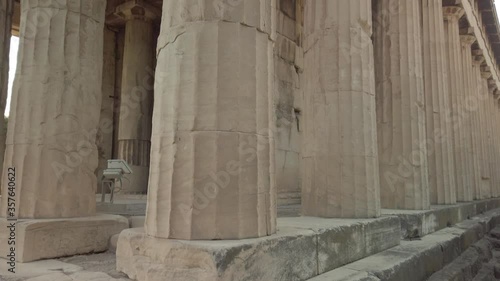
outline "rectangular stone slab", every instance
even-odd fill
[[[398,245],[400,226],[398,217],[387,217],[375,219],[328,219],[308,217],[278,218],[278,231],[275,235],[254,239],[215,241],[188,241],[154,238],[145,234],[142,228],[124,230],[119,237],[117,255],[117,269],[138,280],[215,280],[219,281],[240,280],[306,280],[324,272]]]
[[[113,215],[96,215],[98,216],[66,219],[48,219],[18,220],[16,227],[16,258],[18,262],[29,262],[42,259],[52,258],[97,252],[107,251],[109,238],[127,228],[129,224],[125,217]],[[8,248],[7,239],[10,231],[5,231],[10,223],[4,218],[0,218],[0,256],[5,257],[8,252]]]

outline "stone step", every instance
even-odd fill
[[[396,210],[382,209],[382,215],[394,215],[400,217],[401,221],[401,235],[402,239],[410,239],[424,236],[444,228],[454,225],[474,216],[500,207],[500,198],[495,198],[491,199],[481,200],[476,201],[459,203],[452,205],[435,205],[431,206],[431,210]]]
[[[185,241],[153,238],[146,235],[143,229],[131,229],[121,232],[118,243],[117,269],[126,273],[133,279],[139,276],[148,280],[200,280],[254,280],[258,281],[281,280],[305,280],[352,262],[396,246],[400,244],[400,225],[399,218],[394,216],[372,219],[326,219],[310,217],[278,218],[278,234],[263,238],[228,241]],[[148,268],[163,268],[163,270],[143,270]]]
[[[416,240],[406,241],[401,241],[401,245],[392,248],[354,262],[313,278],[308,281],[351,281],[372,280],[395,281],[405,280],[406,281],[420,281],[425,280],[453,261],[468,249],[472,245],[478,241],[496,225],[500,223],[500,209],[495,209],[484,214],[476,216],[450,227],[446,228],[425,236]]]

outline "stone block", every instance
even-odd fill
[[[316,255],[316,237],[313,231],[281,228],[279,234],[263,238],[239,240],[211,241],[185,241],[155,238],[146,235],[142,229],[130,229],[122,232],[118,241],[117,260],[117,269],[127,274],[130,278],[140,280],[157,280],[186,281],[209,280],[213,281],[248,280],[305,280],[316,275],[317,268]]]
[[[44,259],[106,251],[108,248],[110,237],[120,232],[128,227],[128,222],[126,218],[114,215],[99,215],[90,217],[63,219],[47,219],[19,220],[16,225],[16,259],[20,262],[29,262]],[[0,256],[6,256],[9,251],[7,241],[9,233],[3,230],[0,234]],[[10,222],[5,219],[0,219],[0,229],[6,229]]]
[[[126,273],[131,278],[139,280],[154,280],[160,276],[169,280],[215,280],[219,281],[226,280],[306,280],[325,272],[395,246],[399,244],[399,217],[388,217],[373,219],[329,219],[309,217],[278,218],[278,233],[271,236],[253,239],[216,241],[185,241],[154,238],[146,235],[142,229],[130,229],[122,232],[118,240],[117,263],[118,270]]]

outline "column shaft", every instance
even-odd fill
[[[276,231],[276,192],[274,182],[274,147],[272,134],[274,121],[271,116],[274,73],[273,64],[274,16],[275,2],[267,0],[251,1],[240,1],[236,5],[221,9],[210,0],[197,1],[203,9],[193,9],[189,1],[165,0],[163,4],[162,31],[158,40],[158,58],[155,81],[155,96],[153,120],[151,158],[146,225],[146,231],[149,235],[161,238],[192,239],[231,239],[255,237],[269,235]]]
[[[115,106],[116,57],[116,36],[115,32],[106,27],[104,29],[103,65],[102,90],[102,99],[100,115],[99,128],[96,141],[98,150],[99,161],[97,174],[99,182],[103,170],[107,168],[107,160],[113,158],[113,143],[114,123],[113,119]]]
[[[5,157],[5,167],[16,167],[16,197],[18,216],[22,218],[51,218],[89,216],[95,213],[96,177],[94,173],[97,166],[97,150],[95,142],[101,105],[101,94],[104,14],[106,1],[102,0],[90,1],[83,0],[69,1],[46,0],[42,4],[37,1],[22,1],[22,6],[19,55],[16,78],[13,90],[11,110]],[[2,216],[6,215],[6,196],[2,196]],[[2,194],[7,194],[8,187],[6,181],[2,181]]]
[[[482,107],[481,104],[481,97],[482,85],[480,75],[480,65],[482,61],[477,61],[474,56],[472,71],[472,81],[473,89],[471,92],[473,104],[475,105],[473,110],[471,112],[473,143],[475,161],[477,170],[476,173],[476,180],[475,199],[484,199],[483,176],[484,165],[483,161],[482,146],[481,123],[480,112]]]
[[[475,137],[473,131],[473,111],[476,110],[477,102],[474,101],[472,91],[474,91],[472,72],[473,70],[472,65],[471,46],[475,41],[475,37],[468,35],[461,35],[461,51],[462,73],[461,78],[462,84],[458,86],[463,88],[464,97],[463,98],[463,114],[465,137],[465,158],[467,173],[469,176],[467,181],[463,188],[457,190],[457,201],[465,202],[474,200],[475,196],[476,190],[480,184],[480,170],[479,161],[474,152],[473,138]]]
[[[127,20],[125,28],[125,39],[123,63],[118,132],[118,158],[127,161],[133,170],[133,174],[129,176],[130,184],[125,186],[126,192],[140,192],[144,193],[147,191],[149,171],[151,140],[152,112],[153,108],[154,72],[154,29],[153,22],[140,19],[132,18]]]
[[[452,124],[452,135],[449,136],[453,141],[452,147],[454,151],[454,155],[456,175],[456,190],[466,190],[469,176],[467,173],[467,169],[465,161],[466,157],[465,142],[463,111],[463,99],[464,95],[462,86],[459,82],[461,78],[461,62],[459,29],[458,20],[463,14],[462,8],[453,6],[448,6],[443,9],[445,16],[445,30],[447,57],[449,76],[448,83],[450,91],[449,96],[451,103],[451,115],[450,121]]]
[[[377,121],[380,171],[380,179],[382,207],[396,209],[428,209],[430,206],[427,167],[427,156],[424,99],[423,87],[421,23],[419,2],[411,0],[380,0],[374,8],[376,12],[374,26],[375,32],[374,41],[375,49]]]
[[[380,200],[378,174],[374,73],[373,46],[371,41],[372,25],[371,0],[318,0],[305,2],[305,38],[304,71],[306,95],[304,105],[303,162],[302,205],[302,214],[311,216],[332,217],[363,218],[380,216]]]
[[[422,4],[422,19],[423,27],[422,31],[423,63],[426,121],[426,130],[427,138],[430,143],[427,153],[429,181],[430,199],[432,204],[452,204],[456,203],[455,169],[454,166],[452,132],[451,123],[447,117],[450,111],[450,106],[448,76],[450,70],[450,78],[456,76],[448,67],[446,54],[451,51],[445,52],[445,44],[447,43],[445,38],[442,0],[421,0]],[[454,55],[460,50],[456,48],[453,53]],[[453,42],[453,45],[458,45],[460,42]],[[458,34],[458,24],[456,33]]]
[[[476,96],[479,104],[477,113],[478,117],[477,121],[479,137],[479,147],[481,166],[481,178],[480,195],[480,199],[485,199],[490,198],[490,170],[488,157],[487,153],[487,134],[485,126],[485,121],[486,117],[485,110],[486,89],[487,81],[482,77],[481,70],[481,64],[484,58],[478,59],[477,55],[474,64],[475,71],[477,84]]]
[[[9,67],[9,60],[12,24],[12,18],[14,7],[14,0],[3,0],[0,4],[0,76],[0,169],[3,171],[4,154],[5,150],[6,131],[4,119],[4,114],[6,106],[6,102],[8,93]],[[2,173],[0,171],[0,183]]]
[[[488,155],[490,170],[491,179],[490,177],[491,197],[498,198],[498,188],[496,184],[497,183],[498,173],[496,165],[495,156],[495,151],[494,128],[493,130],[494,122],[494,114],[493,109],[494,99],[493,95],[494,89],[489,82],[494,82],[491,77],[487,82],[488,96],[486,102],[487,110],[486,108],[487,119],[488,141]]]

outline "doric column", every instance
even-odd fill
[[[76,217],[93,215],[95,211],[95,204],[97,153],[95,142],[101,104],[101,92],[103,45],[103,32],[105,1],[67,1],[46,0],[43,5],[37,1],[23,1],[22,5],[20,45],[16,79],[14,84],[4,166],[15,167],[17,190],[16,197],[18,217],[23,218],[49,218]],[[7,211],[7,196],[3,196],[1,216],[5,216]],[[6,181],[2,181],[2,194],[6,194],[8,186]]]
[[[374,9],[376,12],[374,26],[375,32],[374,41],[375,49],[377,121],[380,171],[380,179],[382,207],[396,209],[426,209],[430,207],[428,178],[427,171],[427,156],[422,61],[422,54],[421,50],[422,42],[420,26],[421,22],[420,13],[420,2],[412,0],[380,0]]]
[[[133,192],[146,193],[148,184],[151,142],[151,134],[153,101],[155,58],[154,20],[158,17],[155,8],[150,7],[142,1],[131,0],[117,7],[115,14],[122,17],[125,21],[125,36],[120,103],[119,109],[117,158],[125,160],[132,167],[133,173],[127,177],[130,183],[125,183],[125,192]]]
[[[151,157],[147,212],[145,228],[148,235],[160,238],[193,239],[237,239],[270,235],[276,231],[276,192],[274,182],[274,141],[271,133],[274,122],[271,117],[274,74],[273,64],[274,16],[275,2],[267,0],[251,1],[240,1],[234,5],[216,6],[212,0],[197,1],[200,9],[194,9],[191,1],[165,0],[163,4],[162,31],[158,40],[158,58],[156,72]]]
[[[456,173],[456,190],[465,190],[467,187],[467,182],[470,177],[467,173],[467,169],[465,161],[466,157],[465,144],[464,121],[462,117],[463,113],[463,99],[465,95],[463,87],[456,81],[461,81],[461,61],[459,30],[458,22],[460,18],[464,13],[462,8],[454,6],[448,6],[443,8],[445,30],[446,52],[449,76],[447,80],[449,87],[449,98],[451,102],[451,113],[449,121],[452,125],[452,134],[448,137],[452,139],[453,154]]]
[[[6,131],[4,119],[4,113],[5,111],[8,92],[9,64],[10,44],[11,40],[12,18],[14,7],[14,0],[3,0],[0,4],[0,76],[0,168],[3,172],[3,165],[5,146],[5,140],[6,136],[4,132]],[[2,172],[0,172],[0,181],[1,177]]]
[[[476,190],[480,185],[480,168],[479,159],[474,151],[473,138],[475,138],[473,124],[473,111],[477,111],[477,101],[475,101],[473,93],[474,89],[473,76],[471,49],[472,44],[476,41],[475,37],[471,35],[461,35],[460,37],[462,45],[461,51],[462,73],[461,79],[462,83],[460,86],[463,87],[464,97],[464,114],[462,115],[464,119],[465,141],[465,160],[468,173],[470,176],[463,188],[457,190],[457,201],[472,201],[475,197]]]
[[[496,166],[495,155],[495,149],[494,128],[493,130],[494,122],[494,113],[493,109],[494,101],[494,92],[496,88],[494,80],[491,75],[487,81],[487,85],[488,93],[486,101],[487,130],[488,138],[488,156],[490,171],[490,175],[491,197],[498,197],[498,188],[497,184],[498,172],[498,167]]]
[[[422,19],[423,27],[422,32],[424,87],[425,99],[426,123],[426,132],[428,140],[432,142],[427,152],[430,198],[432,204],[452,204],[456,203],[455,169],[454,166],[452,132],[451,124],[447,118],[450,111],[450,103],[448,87],[448,67],[446,57],[449,50],[445,51],[445,46],[446,42],[445,37],[442,2],[441,0],[421,0],[422,4]],[[445,9],[445,15],[448,15],[446,8]],[[455,76],[450,73],[450,77]]]
[[[480,98],[481,105],[479,113],[480,113],[481,133],[481,142],[483,166],[484,167],[482,175],[483,179],[483,189],[484,198],[491,198],[492,185],[492,179],[490,161],[490,144],[488,127],[489,117],[487,110],[488,108],[488,96],[489,92],[488,87],[488,80],[491,76],[491,72],[483,70],[485,69],[481,65],[480,83],[482,83],[481,94],[481,100]]]
[[[305,96],[304,107],[303,161],[302,208],[302,215],[328,217],[366,218],[380,216],[380,203],[377,148],[373,49],[371,39],[372,29],[371,0],[319,0],[305,2],[305,21],[304,68],[305,90],[309,94]]]
[[[97,143],[99,161],[97,170],[98,182],[101,180],[102,172],[107,166],[107,160],[112,159],[113,153],[114,114],[115,104],[116,58],[116,33],[105,25],[104,32],[103,63],[102,84],[102,101],[101,105],[99,126],[96,143]],[[99,188],[97,192],[101,192]]]
[[[472,73],[473,79],[472,78],[474,88],[471,92],[472,96],[472,99],[477,106],[471,111],[472,123],[472,127],[474,155],[478,162],[479,166],[478,174],[476,174],[476,180],[478,181],[476,186],[475,199],[485,199],[484,190],[485,190],[484,185],[485,185],[483,175],[485,168],[483,160],[482,142],[481,117],[480,113],[482,109],[482,89],[483,85],[481,75],[481,65],[485,57],[473,55],[473,69]]]

